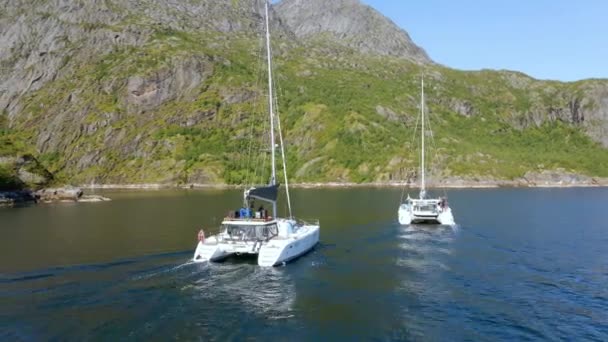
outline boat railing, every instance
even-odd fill
[[[257,239],[250,239],[246,237],[242,236],[222,236],[219,240],[220,242],[225,243],[231,243],[244,242],[244,243],[251,242],[255,242],[259,240]]]
[[[253,226],[245,225],[240,226],[230,225],[226,225],[223,234],[218,234],[219,238],[219,241],[231,243],[246,242],[261,242],[268,241],[278,236],[278,228],[275,223],[270,225],[259,226],[251,225]]]
[[[256,211],[247,208],[243,208],[235,211],[229,211],[226,216],[224,220],[235,221],[243,221],[262,222],[266,222],[271,221],[274,219],[267,210],[263,209]]]
[[[226,221],[230,221],[249,222],[261,222],[259,223],[269,222],[273,220],[274,218],[270,216],[266,217],[266,218],[246,217],[239,217],[227,216],[223,219]]]
[[[315,225],[320,226],[320,221],[318,219],[312,222],[301,219],[296,219],[296,222],[301,225],[310,225],[308,226]]]

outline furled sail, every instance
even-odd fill
[[[253,187],[245,191],[245,197],[248,199],[254,198],[266,201],[276,202],[278,195],[279,183],[274,185],[270,185],[261,187]]]

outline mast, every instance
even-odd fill
[[[424,79],[422,75],[421,82],[421,115],[422,119],[421,134],[421,147],[422,145],[421,152],[421,183],[420,198],[423,199],[426,193],[425,188],[425,132],[424,99]]]
[[[275,149],[274,122],[273,91],[271,59],[270,40],[269,17],[268,1],[265,0],[265,15],[266,37],[267,62],[268,72],[269,106],[270,128],[270,138],[271,160],[272,168],[271,185],[276,185],[276,172]],[[273,216],[277,217],[276,200],[273,204]]]

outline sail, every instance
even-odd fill
[[[274,185],[270,185],[261,187],[253,187],[245,191],[245,197],[248,199],[254,198],[258,199],[272,202],[276,202],[278,195],[279,183]]]

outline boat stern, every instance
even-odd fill
[[[448,225],[452,226],[456,224],[455,223],[451,208],[447,207],[437,216],[437,219],[441,225]]]
[[[320,226],[317,224],[308,224],[297,227],[293,234],[287,237],[274,239],[265,244],[260,248],[258,258],[258,265],[264,267],[270,267],[279,265],[285,263],[301,256],[309,251],[318,243],[319,239]]]
[[[199,242],[193,256],[193,262],[201,262],[216,261],[225,258],[231,254],[223,249],[221,245],[217,241],[214,237],[211,237],[204,242],[200,241]]]
[[[428,224],[451,225],[455,225],[454,218],[450,207],[442,205],[442,199],[422,199],[418,200],[409,200],[412,202],[403,203],[399,208],[398,215],[400,224],[404,225],[415,224]]]
[[[398,219],[400,224],[403,225],[407,225],[411,224],[412,220],[411,208],[410,206],[406,204],[402,204],[399,208],[398,213]]]

